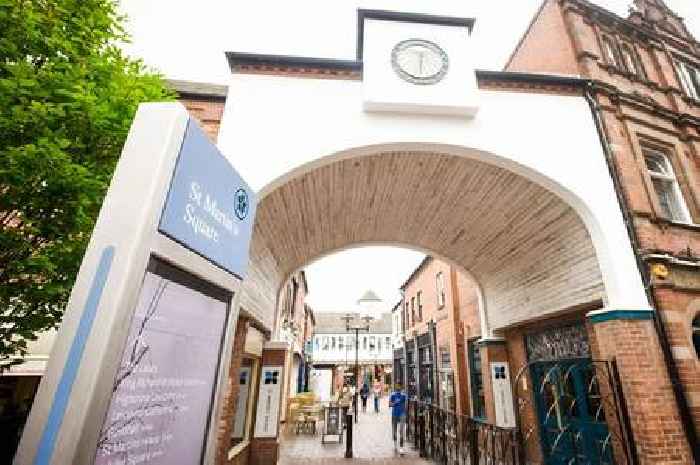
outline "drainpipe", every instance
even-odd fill
[[[695,427],[687,400],[683,391],[676,363],[672,355],[671,349],[661,312],[658,311],[658,302],[652,289],[648,270],[640,254],[640,244],[633,223],[632,216],[625,201],[619,174],[611,152],[605,127],[602,121],[601,110],[594,97],[593,82],[588,79],[584,85],[584,97],[589,104],[614,186],[618,202],[621,208],[626,229],[633,247],[636,263],[640,273],[648,300],[654,309],[654,327],[659,338],[665,365],[671,382],[675,400],[678,408],[686,437],[692,452],[695,463],[700,463],[700,445],[697,440]]]

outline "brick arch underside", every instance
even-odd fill
[[[584,225],[573,209],[553,193],[517,174],[477,160],[437,153],[419,152],[383,152],[377,154],[335,161],[295,177],[270,192],[259,203],[251,248],[249,274],[244,286],[240,306],[272,328],[277,293],[282,282],[291,273],[319,257],[355,244],[384,243],[417,247],[447,258],[469,270],[482,287],[490,329],[497,329],[604,299],[604,287],[593,245]],[[340,273],[337,279],[353,279]],[[368,262],[367,266],[383,266]]]

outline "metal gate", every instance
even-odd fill
[[[597,360],[583,357],[530,362],[520,369],[514,381],[514,394],[522,453],[528,455],[528,462],[538,462],[547,465],[634,465],[638,464],[625,402],[615,361]],[[542,456],[538,460],[531,456],[538,455]]]

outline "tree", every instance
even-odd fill
[[[144,101],[172,100],[174,96],[159,75],[151,72],[139,61],[125,57],[117,44],[128,39],[123,28],[124,18],[118,14],[116,0],[0,0],[0,368],[18,360],[14,356],[26,353],[27,341],[35,339],[39,333],[59,324],[92,229],[137,106]]]

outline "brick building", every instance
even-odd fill
[[[668,403],[677,407],[673,417],[690,443],[695,445],[695,459],[698,460],[698,433],[700,429],[700,350],[698,328],[700,320],[700,84],[700,43],[691,35],[680,17],[661,0],[636,0],[625,19],[585,0],[546,0],[542,5],[505,67],[505,71],[549,73],[580,76],[588,80],[605,141],[610,169],[617,188],[650,302],[655,309],[653,330],[659,337],[661,352],[657,357],[673,387],[673,393],[658,394]],[[667,430],[665,425],[650,419],[643,434],[654,435]],[[663,454],[663,447],[648,455]]]

